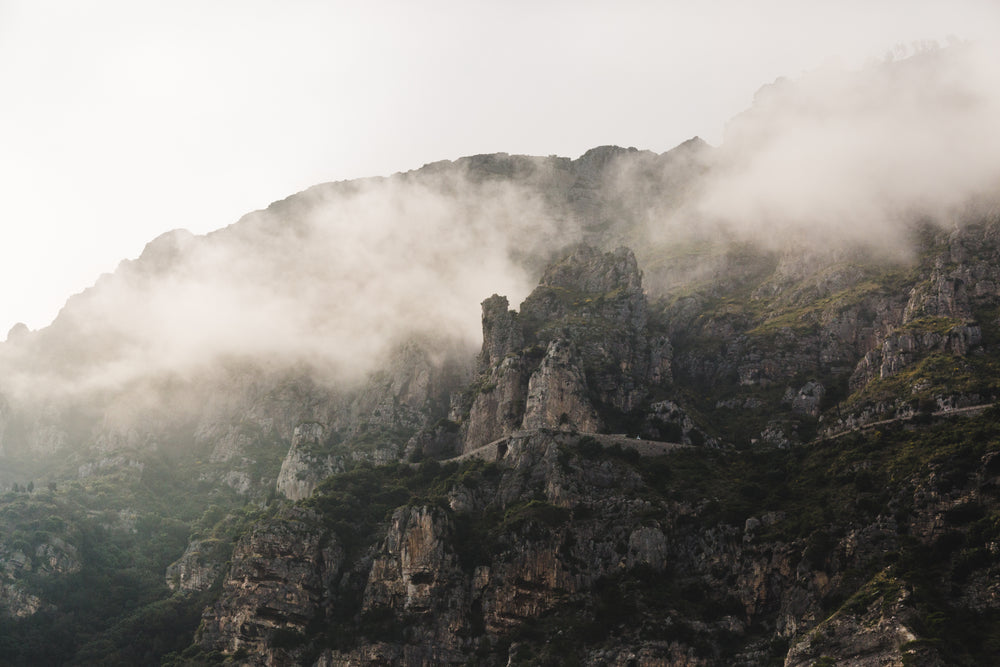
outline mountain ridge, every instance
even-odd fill
[[[917,199],[893,170],[867,171],[849,160],[887,145],[866,134],[836,147],[808,130],[818,120],[850,128],[863,104],[829,105],[823,76],[771,87],[717,149],[695,138],[663,154],[603,145],[572,159],[491,154],[433,163],[388,177],[319,184],[204,236],[168,231],[68,303],[50,328],[9,336],[0,353],[0,662],[12,664],[317,665],[538,664],[649,665],[981,664],[1000,651],[1000,411],[1000,209],[948,173],[943,200]],[[835,82],[830,91],[868,91],[879,109],[901,110],[881,89],[901,68],[888,65]],[[940,69],[921,79],[908,66],[901,84],[919,82],[928,112],[954,111]],[[961,57],[946,51],[920,59]]]

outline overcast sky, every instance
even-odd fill
[[[727,120],[747,107],[762,84],[831,64],[853,68],[919,40],[995,40],[1000,23],[1000,3],[993,1],[878,0],[829,2],[736,0],[662,1],[346,2],[238,0],[0,0],[0,193],[3,203],[0,249],[0,339],[15,321],[37,328],[48,325],[68,296],[85,288],[160,233],[180,226],[200,234],[234,223],[241,215],[317,183],[405,171],[433,161],[492,151],[576,157],[593,146],[612,143],[663,152],[696,134],[717,145]]]

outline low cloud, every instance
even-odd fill
[[[503,179],[471,178],[459,164],[394,177],[317,186],[206,236],[196,237],[182,231],[168,233],[149,244],[140,259],[123,263],[113,275],[104,276],[94,287],[71,299],[52,326],[2,350],[6,361],[5,389],[15,393],[114,389],[136,379],[161,374],[193,376],[219,360],[249,360],[278,367],[305,365],[343,383],[362,378],[405,341],[420,337],[441,353],[458,349],[471,354],[480,341],[479,303],[495,291],[520,299],[537,280],[524,263],[525,247],[537,242],[573,242],[572,237],[536,192]]]
[[[865,246],[898,253],[908,227],[919,218],[952,225],[971,198],[996,196],[1000,189],[1000,93],[996,55],[981,47],[958,45],[943,49],[925,48],[905,59],[888,59],[855,72],[829,68],[763,87],[751,108],[731,121],[723,145],[714,149],[694,140],[665,155],[610,149],[592,151],[579,160],[483,156],[435,165],[405,175],[317,186],[204,237],[174,231],[152,242],[143,254],[71,300],[52,326],[1,347],[2,391],[16,395],[117,388],[143,377],[166,375],[194,378],[220,360],[248,361],[285,368],[304,365],[342,383],[357,380],[374,370],[396,347],[417,336],[442,353],[459,350],[470,357],[480,342],[479,303],[492,293],[506,294],[514,305],[533,288],[545,258],[580,239],[635,247],[652,285],[662,286],[677,256],[678,275],[706,270],[697,252],[671,256],[672,248],[692,240],[749,240],[776,248],[791,243],[815,248]]]
[[[716,152],[712,173],[683,212],[709,225],[717,225],[740,236],[776,246],[793,239],[816,245],[853,243],[886,248],[898,247],[906,226],[919,217],[951,225],[971,198],[997,195],[1000,182],[1000,62],[994,49],[967,44],[944,48],[923,44],[911,56],[872,64],[857,72],[833,67],[815,71],[794,80],[780,80],[758,91],[752,107],[729,123],[723,144]]]

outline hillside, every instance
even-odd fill
[[[861,169],[839,154],[847,171],[764,182],[759,169],[794,144],[805,124],[849,128],[861,110],[889,104],[883,84],[919,85],[921,106],[978,114],[979,106],[954,106],[948,65],[961,49],[877,66],[821,91],[813,79],[765,87],[719,148],[694,139],[662,154],[605,145],[575,159],[491,154],[440,162],[390,177],[317,185],[204,237],[170,231],[68,302],[51,326],[34,332],[15,326],[0,352],[0,664],[319,665],[393,664],[782,665],[986,665],[1000,650],[1000,210],[993,171],[962,181],[941,169],[944,196],[926,187],[927,162],[907,173]],[[872,104],[819,104],[849,92],[875,95]]]

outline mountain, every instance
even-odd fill
[[[605,146],[574,159],[494,154],[437,162],[393,177],[317,185],[204,237],[169,231],[67,304],[50,327],[34,332],[16,326],[0,349],[0,664],[504,665],[509,664],[666,665],[987,664],[1000,649],[1000,407],[1000,216],[995,165],[980,159],[962,175],[940,168],[941,192],[925,184],[941,153],[897,159],[918,110],[927,130],[984,117],[990,98],[955,94],[965,47],[922,54],[841,77],[822,73],[765,87],[716,149],[695,138],[663,154]],[[855,126],[860,138],[830,154],[829,136]],[[950,152],[968,160],[979,154],[952,131]]]

